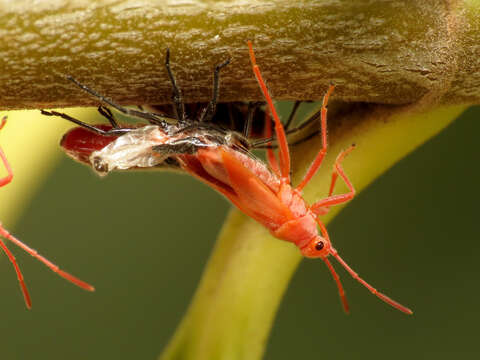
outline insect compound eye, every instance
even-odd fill
[[[317,251],[321,251],[324,247],[324,242],[322,241],[318,241],[315,246],[315,248]]]
[[[109,171],[108,166],[108,164],[107,164],[100,159],[102,158],[96,157],[93,160],[93,165],[95,170],[100,173],[106,173]]]

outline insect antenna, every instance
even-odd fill
[[[412,310],[404,306],[385,295],[377,290],[360,277],[340,256],[337,251],[337,250],[330,246],[329,255],[333,256],[350,274],[353,278],[359,282],[369,290],[373,294],[383,301],[406,314],[410,315],[413,314]],[[321,259],[323,259],[329,268],[337,284],[342,302],[344,301],[342,294],[344,294],[343,289],[340,283],[339,276],[335,272],[332,265],[331,265],[326,257]],[[323,236],[328,243],[331,243],[327,230],[324,224],[317,218],[317,223]],[[344,307],[345,309],[345,302]]]
[[[333,248],[331,248],[330,253],[350,274],[350,275],[364,286],[373,294],[383,301],[406,314],[410,315],[413,314],[412,310],[404,306],[385,295],[377,290],[360,277],[340,256],[337,251]]]
[[[349,314],[349,306],[346,298],[344,289],[341,283],[339,275],[338,275],[333,267],[333,266],[328,259],[329,258],[324,258],[323,260],[329,269],[337,285],[338,290],[342,303],[345,313]]]

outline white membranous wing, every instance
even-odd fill
[[[135,129],[119,137],[114,141],[100,150],[92,153],[90,157],[90,162],[95,171],[101,175],[104,175],[109,172],[115,170],[124,170],[132,168],[147,168],[156,166],[162,163],[167,156],[152,151],[152,147],[157,145],[164,144],[169,138],[167,134],[157,125],[151,125]]]

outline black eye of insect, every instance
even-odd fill
[[[322,241],[320,241],[316,243],[315,248],[317,251],[321,251],[324,247],[324,242]]]

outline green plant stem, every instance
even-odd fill
[[[196,293],[188,311],[162,356],[161,360],[170,360],[261,359],[277,308],[301,257],[298,250],[291,244],[272,238],[265,229],[234,209],[225,223]],[[356,186],[357,190],[361,190],[400,159],[444,128],[463,111],[464,107],[452,106],[415,114],[408,108],[388,108],[382,107],[357,110],[341,116],[334,123],[342,123],[330,132],[332,145],[323,168],[307,187],[305,194],[307,200],[312,201],[326,195],[331,174],[330,169],[338,151],[354,142],[358,144],[357,150],[345,161],[344,168]],[[297,180],[318,150],[318,138],[296,149],[294,153],[295,174]],[[338,206],[322,219],[327,223],[339,212]],[[387,306],[379,302],[379,306]]]

